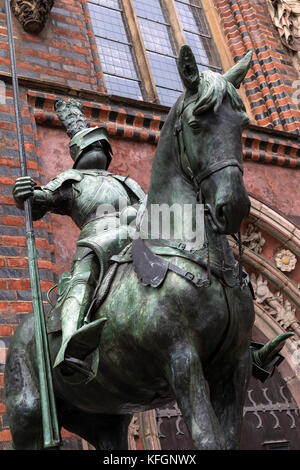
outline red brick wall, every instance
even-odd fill
[[[292,56],[288,49],[284,47],[274,26],[265,0],[214,0],[217,7],[226,38],[234,59],[238,60],[251,48],[254,52],[254,56],[252,66],[244,83],[247,95],[257,124],[261,126],[292,132],[300,133],[299,127],[300,123],[300,106],[294,101],[292,96],[295,91],[292,85],[299,78],[292,62]]]

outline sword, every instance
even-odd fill
[[[43,440],[44,448],[53,448],[58,447],[61,441],[57,415],[54,391],[52,377],[52,370],[49,349],[46,327],[40,283],[33,226],[30,200],[28,198],[24,203],[29,271],[32,295],[32,302],[35,326],[35,335],[37,359],[38,366],[42,416],[43,432]],[[5,0],[6,15],[12,79],[14,99],[14,103],[19,153],[21,173],[22,176],[27,176],[26,154],[25,150],[19,94],[19,89],[16,65],[16,60],[11,15],[9,0]]]

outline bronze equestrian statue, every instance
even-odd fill
[[[97,138],[82,146],[82,153],[75,161],[75,168],[61,175],[42,188],[37,188],[31,179],[16,184],[15,197],[20,208],[25,197],[32,196],[36,219],[49,210],[70,215],[81,229],[71,274],[64,275],[59,284],[59,299],[48,321],[49,343],[53,365],[53,377],[60,425],[84,438],[99,450],[127,449],[127,429],[133,413],[160,407],[176,399],[196,449],[237,449],[239,445],[245,393],[253,359],[261,372],[270,363],[278,363],[278,354],[285,337],[251,353],[251,336],[254,317],[253,299],[247,276],[233,256],[225,235],[238,233],[243,219],[249,214],[250,202],[243,183],[242,144],[242,130],[248,121],[243,103],[237,91],[248,70],[252,54],[248,54],[223,76],[209,71],[200,74],[190,47],[182,46],[178,60],[178,69],[186,89],[171,110],[163,128],[153,164],[148,198],[140,205],[143,194],[139,186],[130,180],[106,172],[110,149],[104,131],[96,130]],[[15,449],[42,449],[41,407],[35,349],[33,316],[28,315],[18,327],[9,349],[5,374],[6,407]],[[198,249],[191,249],[190,240],[171,236],[167,241],[160,231],[155,239],[144,236],[151,227],[151,206],[165,204],[193,207],[191,225],[196,227],[196,207],[200,202],[205,208],[205,244]],[[130,205],[133,220],[138,209],[136,229],[122,219],[120,200]],[[187,220],[178,214],[172,221],[172,234],[186,226]],[[103,202],[112,205],[117,213],[98,214],[97,210]],[[114,230],[105,230],[105,223],[110,218],[121,219]],[[75,140],[75,154],[81,151],[81,139]]]

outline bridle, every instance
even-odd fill
[[[205,169],[199,172],[193,166],[187,152],[184,138],[182,118],[183,113],[187,106],[196,101],[195,98],[185,100],[184,94],[178,107],[177,116],[177,122],[174,128],[174,135],[176,136],[177,148],[177,152],[180,166],[182,171],[185,175],[192,183],[196,190],[201,192],[201,185],[203,181],[211,175],[227,167],[232,166],[238,167],[243,175],[243,165],[234,159],[222,160],[213,162]]]
[[[176,138],[177,154],[178,162],[184,175],[191,181],[198,194],[198,200],[202,203],[202,194],[201,185],[203,181],[213,174],[227,167],[234,166],[240,170],[242,174],[244,173],[242,164],[234,159],[222,160],[213,162],[206,168],[199,172],[193,166],[186,150],[183,129],[183,122],[182,115],[187,106],[188,106],[197,100],[192,97],[185,100],[185,93],[182,97],[177,109],[177,122],[174,128],[174,134]],[[242,263],[243,247],[240,231],[237,236],[235,234],[231,234],[239,248],[238,265],[239,263],[239,283],[241,287],[244,283],[243,278]],[[206,235],[207,261],[207,283],[210,284],[210,271],[209,250],[207,234]],[[226,267],[220,269],[227,270]]]

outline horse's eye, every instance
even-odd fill
[[[198,121],[192,121],[188,123],[190,127],[194,130],[200,130],[200,125]]]

